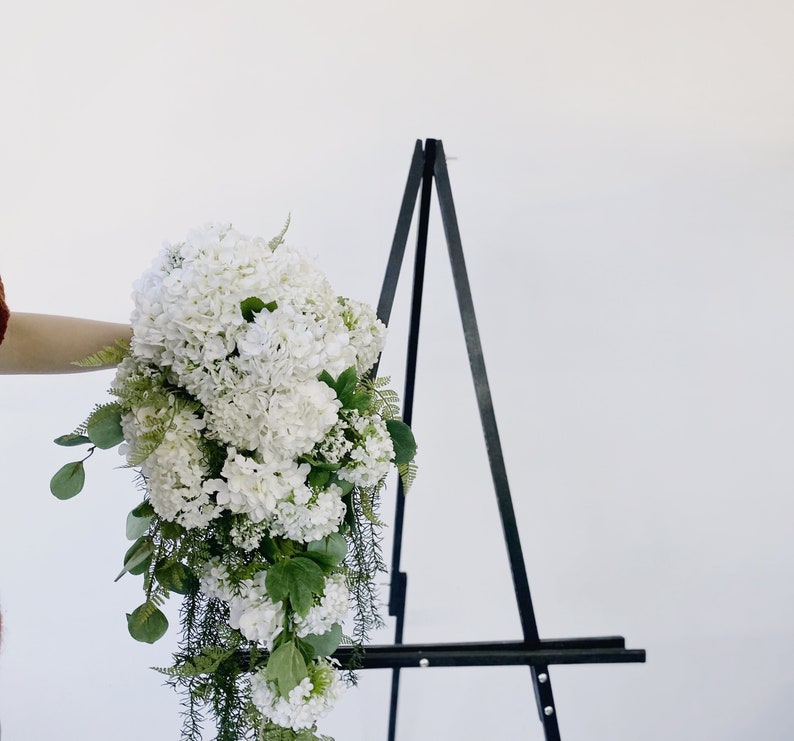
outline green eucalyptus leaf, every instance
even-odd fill
[[[132,510],[131,514],[139,518],[152,517],[155,513],[154,509],[149,500],[145,500]]]
[[[108,449],[114,447],[124,441],[123,431],[121,425],[121,406],[115,402],[99,408],[90,416],[86,424],[87,435],[92,443],[102,449]]]
[[[295,637],[295,640],[297,647],[301,653],[308,667],[310,666],[316,656],[313,647],[307,642],[300,638]]]
[[[126,522],[126,536],[128,540],[136,540],[140,537],[148,532],[152,517],[151,515],[142,517],[135,514],[137,508],[128,514]]]
[[[128,630],[131,636],[136,640],[152,644],[163,636],[168,628],[168,621],[164,614],[152,602],[148,601],[135,609],[131,614],[127,614]]]
[[[313,651],[313,655],[317,657],[326,657],[332,655],[336,650],[342,641],[342,629],[340,624],[336,623],[326,632],[320,635],[311,634],[304,637],[300,640],[310,645]]]
[[[311,542],[307,546],[307,551],[319,553],[329,558],[333,563],[333,565],[337,565],[343,561],[347,553],[347,543],[343,535],[337,532],[331,534],[320,540]]]
[[[152,554],[149,554],[144,560],[128,569],[128,573],[134,576],[146,574],[148,578],[148,571],[150,567],[152,559]],[[144,591],[147,589],[146,584],[144,584]]]
[[[71,447],[86,444],[90,444],[91,440],[87,436],[71,433],[70,434],[62,435],[54,439],[54,443],[60,446]]]
[[[125,573],[129,572],[149,559],[154,551],[154,547],[151,539],[147,537],[139,537],[128,550],[125,554],[123,568],[114,581],[118,581]]]
[[[307,662],[298,647],[292,641],[282,645],[272,653],[267,662],[266,673],[267,680],[277,683],[279,692],[282,697],[287,697],[290,691],[308,676]]]
[[[52,494],[58,499],[65,500],[72,498],[82,490],[85,482],[85,470],[82,460],[77,462],[69,463],[61,467],[52,478],[50,482],[50,489]]]
[[[195,592],[198,587],[199,581],[191,569],[181,562],[175,562],[161,561],[155,566],[154,575],[157,580],[163,587],[169,591],[184,595]]]
[[[395,454],[393,460],[396,465],[409,463],[416,456],[417,446],[413,434],[409,426],[400,420],[394,419],[384,421],[393,443]]]

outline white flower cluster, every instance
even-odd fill
[[[135,284],[131,355],[120,365],[114,386],[128,394],[122,422],[128,463],[141,467],[152,507],[160,518],[178,523],[188,530],[211,527],[216,517],[234,520],[228,533],[235,548],[248,554],[257,551],[265,536],[303,543],[318,541],[338,531],[347,511],[344,498],[349,486],[376,487],[388,473],[395,451],[384,420],[351,400],[339,377],[351,367],[358,378],[373,366],[385,341],[385,328],[369,305],[337,297],[312,259],[277,239],[269,241],[245,236],[228,225],[213,225],[190,233],[186,242],[164,248],[149,271]],[[271,651],[284,629],[299,637],[325,634],[344,619],[351,597],[341,573],[327,575],[324,589],[306,615],[285,614],[285,605],[268,596],[265,569],[246,579],[231,578],[234,568],[216,558],[207,563],[199,585],[204,594],[228,603],[231,627]],[[309,675],[284,698],[262,672],[252,678],[254,703],[272,722],[295,729],[310,727],[340,695],[343,685],[337,670],[323,658],[309,662]]]
[[[251,682],[253,703],[260,712],[278,725],[298,731],[313,726],[317,719],[324,715],[343,693],[345,686],[336,669],[328,661],[320,660],[313,665],[310,674],[291,690],[286,698],[281,696],[275,684],[267,680],[263,670],[253,675]]]
[[[308,256],[280,242],[247,237],[226,225],[214,225],[190,233],[185,243],[164,248],[149,271],[134,286],[132,361],[140,374],[153,367],[167,372],[168,383],[183,389],[202,405],[202,414],[175,413],[173,409],[141,408],[123,420],[130,462],[138,451],[136,440],[169,417],[165,443],[142,464],[156,513],[188,528],[203,527],[224,510],[241,513],[278,535],[301,542],[316,540],[336,530],[345,514],[341,488],[332,484],[318,491],[306,484],[310,466],[300,458],[318,450],[329,455],[329,463],[349,459],[339,476],[357,485],[374,486],[386,475],[393,452],[381,419],[364,416],[349,425],[342,419],[342,406],[333,389],[317,379],[324,370],[334,379],[351,366],[361,374],[373,365],[385,339],[385,328],[367,304],[336,297],[323,274]],[[209,479],[199,445],[201,435],[228,446],[221,478]],[[354,427],[358,441],[354,444],[343,433]],[[135,370],[120,370],[116,386]]]
[[[165,433],[162,441],[141,463],[141,471],[146,478],[150,501],[156,513],[164,519],[175,521],[187,528],[204,527],[221,512],[211,498],[212,484],[204,479],[207,471],[199,445],[201,431],[204,427],[204,421],[194,413],[166,408],[142,407],[122,417],[122,428],[128,445],[122,450],[131,459],[135,459],[145,441],[145,434],[165,426]]]
[[[334,574],[326,578],[323,595],[318,603],[311,607],[306,616],[295,615],[293,621],[298,636],[303,637],[310,635],[322,635],[330,630],[334,625],[343,621],[349,611],[350,603],[350,593],[342,574]]]
[[[349,452],[350,462],[339,471],[339,478],[346,480],[358,486],[369,487],[375,486],[388,473],[394,453],[393,443],[384,421],[380,418],[363,416],[353,412],[351,426],[357,434],[358,444]]]
[[[171,382],[186,389],[205,406],[207,427],[234,446],[257,453],[263,458],[291,457],[305,453],[324,437],[336,420],[335,396],[316,377],[324,370],[334,377],[353,365],[361,372],[372,366],[383,345],[386,330],[369,306],[349,300],[339,301],[321,271],[308,256],[287,246],[246,237],[229,226],[215,225],[191,233],[185,243],[165,249],[147,274],[136,285],[132,351],[137,358],[169,370]],[[254,297],[264,306],[247,322],[241,311],[241,303]]]
[[[207,595],[227,602],[230,610],[230,625],[241,632],[249,640],[263,644],[272,651],[274,641],[284,628],[284,607],[282,602],[273,602],[266,589],[267,570],[258,571],[254,576],[235,585],[230,580],[228,569],[217,557],[207,563],[201,579],[201,589]],[[290,615],[290,621],[300,637],[323,634],[345,619],[350,607],[350,594],[342,574],[336,573],[326,578],[322,595],[309,610],[306,616],[301,616],[296,613]]]
[[[207,563],[206,569],[201,581],[201,588],[207,595],[228,602],[230,613],[229,625],[240,631],[248,640],[260,643],[272,651],[274,641],[284,628],[284,607],[282,602],[273,602],[266,590],[265,582],[267,571],[262,571],[236,585],[232,585],[229,581],[228,570],[216,558]]]

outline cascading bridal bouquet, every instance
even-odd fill
[[[185,693],[184,739],[200,739],[204,712],[214,715],[219,739],[317,739],[316,721],[334,703],[349,680],[331,656],[343,639],[341,624],[353,603],[356,618],[349,642],[360,645],[379,620],[374,577],[384,567],[379,548],[378,495],[394,463],[408,485],[414,476],[415,443],[410,429],[400,420],[396,394],[369,374],[384,344],[385,328],[369,305],[336,296],[324,275],[307,255],[284,244],[284,231],[270,242],[242,235],[229,225],[215,225],[190,233],[186,242],[166,247],[134,287],[133,339],[84,360],[83,364],[119,363],[111,391],[117,400],[98,406],[76,432],[56,439],[58,445],[90,445],[86,458],[63,466],[50,482],[53,495],[66,500],[84,487],[84,461],[96,450],[119,446],[129,466],[137,469],[144,500],[127,516],[127,536],[132,542],[120,572],[142,575],[146,600],[127,617],[129,633],[137,640],[153,643],[165,633],[169,623],[160,608],[172,592],[182,595],[180,644],[172,667],[160,670]]]

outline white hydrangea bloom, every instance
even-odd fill
[[[193,412],[166,408],[144,407],[122,416],[122,429],[127,443],[125,450],[128,461],[137,460],[141,445],[145,445],[140,436],[165,424],[167,428],[162,442],[140,464],[141,471],[146,478],[150,501],[156,513],[164,519],[177,522],[188,529],[205,526],[220,513],[203,481],[207,473],[199,443],[205,422]]]
[[[309,635],[322,635],[332,628],[335,624],[340,623],[345,619],[350,607],[350,593],[345,583],[344,574],[333,574],[326,578],[323,595],[320,599],[319,603],[311,607],[306,616],[294,615],[293,620],[298,636],[303,637]]]
[[[283,631],[285,614],[283,602],[273,602],[266,590],[266,570],[259,571],[251,578],[234,585],[230,581],[227,567],[217,558],[212,558],[206,565],[200,579],[200,588],[207,596],[225,601],[229,605],[230,614],[229,625],[238,630],[249,640],[260,643],[272,652],[274,639]]]
[[[226,462],[221,473],[225,481],[218,484],[217,501],[219,505],[237,513],[245,513],[254,523],[269,523],[276,515],[279,502],[288,498],[302,497],[304,491],[311,492],[304,483],[310,469],[309,463],[298,464],[288,460],[261,463],[251,457],[238,453],[235,448],[229,448]]]
[[[318,540],[338,530],[346,511],[342,497],[343,493],[340,487],[333,484],[316,494],[307,486],[294,490],[293,495],[277,504],[274,518],[271,527],[273,533],[300,542],[306,543]]]
[[[269,454],[287,458],[295,457],[310,452],[334,426],[338,419],[338,411],[341,406],[334,391],[327,385],[315,379],[297,384],[289,389],[277,392],[270,397],[266,417],[266,429],[262,442]]]
[[[252,699],[255,706],[263,715],[277,725],[297,731],[312,727],[318,719],[325,715],[346,689],[339,672],[326,660],[318,660],[310,670],[310,676],[303,679],[300,684],[291,690],[287,698],[280,696],[276,685],[266,679],[264,668],[251,677]]]
[[[232,597],[229,601],[230,616],[229,623],[232,628],[239,629],[245,638],[263,644],[271,652],[275,638],[283,631],[285,614],[283,603],[279,601],[274,603],[267,593],[265,583],[267,571],[260,571],[252,579],[243,581],[240,585],[240,595]]]
[[[229,574],[226,565],[221,562],[220,558],[215,557],[206,563],[202,574],[200,578],[200,588],[208,597],[228,601],[233,598],[234,593],[229,584]]]
[[[375,310],[368,304],[351,299],[344,299],[343,320],[349,332],[350,344],[356,349],[356,367],[359,374],[366,372],[373,366],[384,346],[387,332],[386,326],[378,319]]]
[[[352,425],[362,438],[355,446],[350,453],[351,462],[338,472],[339,478],[350,482],[358,486],[367,487],[376,486],[379,481],[388,474],[394,454],[393,442],[388,432],[385,421],[378,417],[370,416],[358,416],[354,413]]]

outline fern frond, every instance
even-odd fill
[[[80,360],[74,362],[71,364],[84,368],[112,367],[119,364],[123,359],[129,355],[130,349],[129,343],[125,340],[117,339],[114,345],[105,346],[98,351]]]
[[[400,414],[400,403],[398,394],[387,386],[390,381],[390,377],[371,378],[365,375],[360,382],[361,387],[372,396],[369,412],[380,415],[384,419],[392,419],[399,418]]]
[[[127,467],[134,467],[138,466],[156,450],[162,442],[165,436],[166,428],[162,427],[145,432],[141,434],[136,442],[135,450],[133,454],[128,455]]]
[[[280,233],[269,241],[268,246],[270,250],[273,250],[284,242],[284,238],[289,227],[291,220],[291,214],[288,214],[286,221]]]
[[[403,492],[407,494],[415,480],[418,470],[418,468],[414,461],[412,461],[406,464],[401,464],[397,466],[398,471],[403,487]]]
[[[385,524],[375,515],[373,499],[374,495],[377,494],[379,488],[374,487],[370,488],[362,487],[358,487],[357,490],[359,494],[361,511],[365,518],[374,525],[381,527]]]
[[[183,660],[171,667],[164,668],[154,667],[155,671],[168,676],[185,678],[213,674],[220,666],[224,662],[234,655],[236,649],[230,649],[219,646],[207,646],[202,648],[201,652],[191,658]]]

